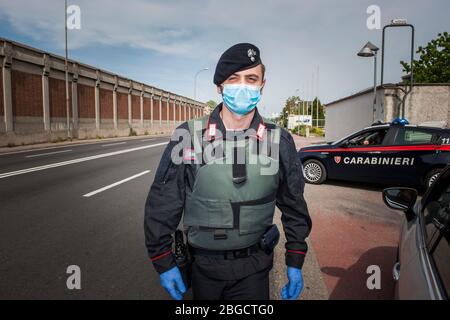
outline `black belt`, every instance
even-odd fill
[[[191,249],[193,254],[197,255],[220,256],[224,257],[224,259],[230,260],[234,259],[245,258],[259,251],[260,249],[259,243],[257,243],[247,248],[235,250],[210,250],[191,247],[189,248]]]

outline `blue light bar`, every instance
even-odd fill
[[[407,119],[397,118],[393,120],[392,124],[395,125],[408,125],[409,123],[409,121]]]

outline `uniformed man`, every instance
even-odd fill
[[[147,199],[145,209],[145,233],[147,250],[156,270],[160,275],[161,284],[173,299],[181,300],[187,288],[172,251],[173,235],[183,218],[183,226],[187,233],[187,240],[193,258],[192,269],[192,286],[194,299],[269,299],[269,272],[273,265],[273,249],[264,242],[272,238],[277,231],[271,223],[276,205],[282,212],[281,220],[287,241],[285,256],[288,282],[283,288],[281,294],[283,299],[297,299],[303,288],[302,268],[307,250],[306,239],[311,231],[311,221],[303,195],[304,185],[301,165],[292,136],[285,130],[263,119],[257,109],[265,83],[265,68],[261,60],[259,48],[251,44],[241,42],[225,51],[218,62],[213,81],[224,100],[209,116],[183,123],[175,132],[162,157]],[[206,142],[216,146],[213,158],[206,156]],[[261,161],[250,161],[250,154],[256,154]],[[189,132],[189,137],[179,132]],[[177,158],[181,153],[183,162]],[[240,152],[244,157],[236,156]]]

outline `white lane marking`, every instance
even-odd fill
[[[2,156],[19,154],[26,153],[38,152],[41,151],[58,149],[67,148],[71,148],[79,146],[78,144],[73,144],[75,145],[70,145],[54,147],[40,148],[24,150],[11,152],[4,153],[0,153],[0,157]],[[84,145],[86,145],[85,143]]]
[[[25,150],[8,152],[0,153],[0,157],[8,155],[12,155],[26,153],[37,152],[41,151],[58,149],[67,148],[71,148],[84,146],[95,145],[102,143],[105,143],[105,141],[101,142],[97,141],[93,142],[90,142],[74,144],[71,144],[63,146],[48,147],[42,148],[38,148]],[[134,141],[134,139],[129,139],[131,140],[126,140],[129,141]],[[162,136],[158,138],[162,138],[167,138],[163,136]],[[154,138],[155,141],[157,138]]]
[[[151,139],[139,140],[142,142],[152,141],[156,139],[153,138]]]
[[[120,145],[126,144],[128,142],[120,142],[118,143],[114,143],[110,144],[102,145],[102,147],[106,147]]]
[[[49,152],[51,153],[36,154],[27,156],[24,158],[31,158],[50,155],[56,154],[65,153],[73,151],[74,150],[63,150],[65,151]]]
[[[83,195],[83,197],[90,197],[107,190],[122,184],[132,180],[149,173],[152,171],[148,170],[141,173],[134,175],[130,177],[114,183],[112,184],[99,189]]]
[[[0,174],[0,179],[9,177],[48,169],[58,167],[79,163],[88,161],[117,155],[131,152],[136,151],[167,145],[168,141],[163,143],[161,143],[150,145],[144,146],[128,149],[102,154],[82,158],[61,162],[55,163],[47,165],[26,169],[11,172]]]

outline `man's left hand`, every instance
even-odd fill
[[[283,300],[297,300],[300,295],[302,291],[304,286],[303,282],[303,278],[301,269],[296,268],[292,267],[288,267],[287,270],[288,283],[283,287],[281,292],[281,296]]]

